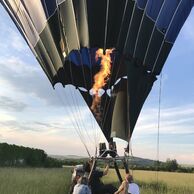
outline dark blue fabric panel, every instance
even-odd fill
[[[156,24],[157,28],[164,33],[166,33],[166,29],[167,30],[169,25],[176,10],[178,5],[179,5],[180,1],[181,0],[172,0],[168,1],[165,1],[165,2],[162,9]]]
[[[87,66],[91,68],[94,65],[98,65],[100,64],[100,60],[98,61],[96,61],[95,57],[97,49],[98,48],[90,48],[92,49],[85,48],[81,48],[81,50],[75,50],[70,53],[68,57],[68,60],[75,64],[75,65],[80,66],[82,65]]]
[[[148,0],[137,0],[137,4],[138,8],[144,9]]]
[[[52,14],[53,16],[53,14],[57,7],[56,2],[56,0],[41,0],[41,2],[43,6],[45,13],[46,17],[49,18]]]
[[[86,65],[91,66],[90,61],[90,55],[89,57],[90,53],[90,52],[88,48],[82,48],[80,51],[82,58],[82,63],[84,64],[88,64]]]
[[[70,61],[77,66],[86,66],[90,68],[92,68],[94,66],[99,66],[101,62],[101,58],[96,59],[96,50],[97,52],[98,48],[82,48],[79,50],[73,50],[68,56],[68,60]],[[111,55],[112,62],[116,55],[116,52],[113,52]]]
[[[147,5],[146,10],[147,15],[153,19],[155,22],[157,18],[159,13],[164,0],[149,0]]]
[[[171,25],[168,32],[167,33],[166,37],[166,41],[173,42],[175,41],[178,35],[178,34],[182,27],[190,12],[194,4],[194,1],[192,0],[182,0],[181,4],[180,4],[179,8],[176,13],[175,17],[174,17]]]

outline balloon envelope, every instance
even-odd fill
[[[93,99],[90,91],[94,83],[93,77],[100,69],[100,61],[95,59],[96,51],[100,48],[106,49],[115,48],[111,56],[112,64],[110,77],[103,89],[98,117],[94,115],[104,134],[108,141],[113,137],[118,137],[128,141],[130,138],[143,105],[152,87],[157,75],[159,75],[180,30],[188,16],[194,4],[194,0],[135,0],[38,0],[34,1],[28,0],[2,0],[1,2],[16,25],[39,62],[42,68],[53,86],[60,81],[64,85],[71,84],[79,89],[88,106],[91,107]]]

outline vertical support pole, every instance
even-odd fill
[[[91,176],[93,172],[96,167],[96,163],[97,161],[95,157],[93,160],[93,161],[90,172],[88,178],[89,182],[91,177]]]
[[[118,166],[115,160],[114,163],[115,170],[117,174],[118,178],[120,182],[121,184],[123,180],[122,179]]]
[[[129,172],[129,170],[126,160],[123,160],[124,170],[125,168],[125,173],[128,174]]]

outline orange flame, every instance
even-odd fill
[[[92,88],[94,95],[93,101],[92,104],[91,109],[96,115],[98,117],[100,113],[99,107],[101,98],[98,94],[99,90],[100,89],[105,86],[109,78],[111,71],[110,72],[111,66],[111,62],[112,64],[111,57],[111,53],[112,53],[114,49],[106,49],[105,54],[103,53],[103,49],[98,49],[96,52],[96,60],[98,60],[98,58],[101,58],[101,68],[99,72],[94,76],[94,84]]]

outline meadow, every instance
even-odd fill
[[[68,191],[71,180],[71,170],[70,166],[65,168],[52,169],[40,168],[0,168],[0,194],[68,194]],[[177,173],[161,172],[157,173],[152,171],[132,171],[133,175],[140,186],[141,194],[194,194],[194,174],[182,173]],[[118,182],[114,170],[110,170],[109,175],[102,180],[106,183],[112,183],[118,186]],[[124,174],[123,170],[121,174]],[[158,176],[158,182],[156,180]]]

